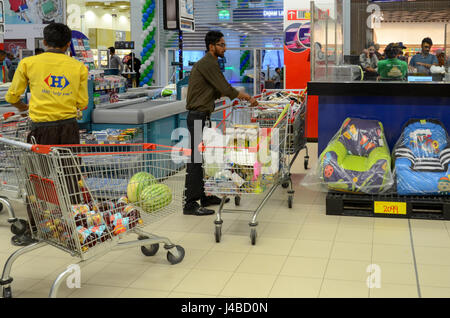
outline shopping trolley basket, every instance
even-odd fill
[[[0,190],[1,194],[0,199],[0,211],[8,210],[8,223],[11,224],[11,233],[18,235],[22,235],[26,230],[28,225],[25,220],[17,218],[9,199],[13,198],[18,199],[22,197],[23,192],[19,185],[19,181],[17,177],[17,170],[21,168],[16,165],[17,160],[16,159],[17,154],[9,149],[4,144],[0,144]],[[8,112],[0,115],[0,135],[10,139],[25,142],[30,128],[30,121],[25,112],[21,113]]]
[[[51,245],[80,259],[80,264],[84,264],[113,249],[135,246],[141,246],[142,253],[147,256],[152,256],[158,251],[159,243],[164,243],[164,248],[168,250],[167,259],[172,265],[182,261],[185,252],[181,246],[173,244],[169,239],[145,232],[144,226],[154,222],[182,208],[182,193],[185,176],[184,161],[190,154],[189,150],[150,144],[80,145],[48,146],[27,144],[0,137],[0,142],[20,153],[18,160],[22,168],[20,178],[25,183],[28,207],[31,212],[30,222],[33,236],[38,242],[16,251],[6,262],[1,282],[4,296],[11,297],[11,279],[9,275],[12,264],[18,256],[47,244]],[[50,292],[50,297],[55,297],[61,281],[71,273],[68,269],[56,279]],[[138,240],[123,242],[123,238],[132,233],[138,235]]]
[[[287,148],[288,154],[292,155],[291,164],[295,161],[300,151],[305,149],[304,168],[307,171],[309,163],[309,153],[307,145],[306,132],[307,91],[306,89],[290,89],[288,90],[265,90],[257,98],[259,103],[265,106],[263,109],[255,112],[252,118],[253,122],[257,122],[263,127],[270,127],[277,119],[279,114],[283,110],[285,103],[290,102],[292,104],[290,120],[288,123],[289,126],[287,130]],[[281,130],[281,134],[285,131]]]
[[[287,183],[291,185],[288,194],[288,206],[292,207],[294,192],[285,159],[286,153],[286,131],[291,113],[291,104],[287,103],[272,128],[262,128],[251,120],[255,108],[236,106],[232,107],[222,122],[216,128],[206,128],[203,133],[203,141],[200,148],[203,153],[203,159],[205,191],[206,195],[217,195],[223,197],[215,221],[215,236],[216,242],[221,242],[222,212],[253,212],[252,220],[249,224],[251,243],[255,244],[257,235],[256,228],[258,224],[257,219],[258,214],[280,184]],[[235,196],[235,206],[240,206],[241,195],[262,194],[263,198],[255,210],[224,209],[224,204],[227,196]],[[285,138],[279,138],[283,129]]]

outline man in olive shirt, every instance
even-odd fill
[[[198,150],[198,146],[202,140],[202,134],[205,122],[209,120],[215,106],[215,100],[223,96],[227,96],[232,100],[236,98],[249,101],[255,107],[257,104],[256,100],[244,92],[240,92],[233,88],[227,81],[221,71],[218,62],[218,57],[224,57],[226,44],[222,33],[217,31],[211,31],[206,34],[205,41],[207,52],[203,58],[194,65],[190,74],[186,104],[186,107],[188,111],[187,124],[190,134],[190,138],[192,153],[191,162],[187,164],[187,172],[185,186],[185,200],[183,213],[189,215],[206,215],[215,214],[214,210],[206,209],[205,207],[221,203],[221,199],[215,196],[206,196],[204,190],[203,172],[202,163],[202,157]],[[201,206],[196,202],[200,200]]]

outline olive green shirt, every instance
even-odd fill
[[[214,109],[216,100],[223,96],[226,96],[233,100],[238,96],[239,92],[228,83],[220,69],[217,59],[209,52],[201,59],[195,63],[190,74],[188,88],[186,104],[186,109],[204,112],[211,114]]]

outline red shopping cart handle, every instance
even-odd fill
[[[15,114],[14,112],[7,112],[3,114],[3,117],[5,120],[12,116],[16,115]]]

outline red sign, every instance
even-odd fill
[[[288,10],[287,13],[287,20],[290,21],[306,20],[310,20],[310,12],[306,10]]]

